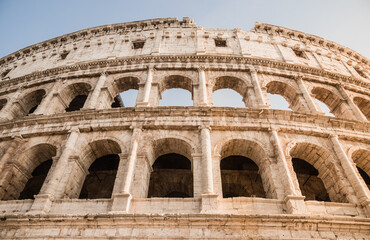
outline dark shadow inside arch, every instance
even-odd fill
[[[220,164],[222,185],[223,198],[240,197],[258,197],[265,198],[266,196],[263,186],[262,180],[260,175],[258,166],[250,159],[243,156],[235,155],[222,159]]]
[[[151,173],[148,194],[148,198],[154,197],[177,198],[188,198],[193,197],[193,175],[191,169],[191,163],[189,159],[180,154],[170,153],[161,156],[157,158],[153,165],[153,172]]]
[[[359,97],[355,97],[353,100],[354,102],[360,110],[365,116],[368,119],[366,120],[370,120],[370,101],[367,100],[363,98]]]
[[[77,111],[81,109],[84,105],[88,96],[86,95],[77,95],[77,96],[73,98],[69,105],[65,110],[67,112]]]
[[[23,101],[22,99],[23,104],[23,108],[26,112],[26,115],[32,114],[37,108],[40,104],[43,98],[46,93],[45,90],[41,89],[33,92],[24,97]]]
[[[50,159],[42,163],[37,167],[34,170],[31,175],[31,177],[27,182],[22,192],[20,193],[19,200],[28,199],[34,199],[34,195],[37,195],[40,191],[43,184],[51,167],[52,163],[52,159]]]
[[[357,167],[357,169],[359,173],[363,179],[367,186],[370,191],[370,178],[368,174],[359,167]]]
[[[82,188],[80,194],[79,199],[92,199],[107,198],[111,198],[112,193],[117,172],[120,158],[117,154],[109,154],[96,159],[93,163],[89,168],[89,173],[86,177]]]
[[[313,200],[330,202],[331,201],[328,194],[326,189],[322,181],[318,176],[319,171],[310,164],[304,160],[297,158],[293,158],[292,161],[294,170],[296,174],[299,184],[300,189],[302,193],[302,195],[306,197],[305,200]]]
[[[7,101],[6,99],[0,99],[0,112],[5,105],[6,105]]]

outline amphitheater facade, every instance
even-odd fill
[[[198,26],[189,18],[165,18],[93,27],[68,34],[27,47],[0,59],[0,239],[370,239],[370,195],[369,191],[370,159],[370,61],[352,50],[322,38],[282,27],[259,23],[249,32],[239,29],[211,29]],[[193,107],[158,106],[163,92],[174,87],[187,90],[192,94]],[[242,96],[245,108],[213,107],[213,92],[220,89],[233,89]],[[283,95],[293,111],[271,109],[267,93]],[[138,90],[135,107],[124,107],[118,94],[131,89]],[[334,117],[326,116],[321,110],[315,98],[326,104]]]

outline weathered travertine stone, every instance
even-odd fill
[[[257,23],[250,32],[239,29],[209,29],[198,26],[189,18],[182,19],[164,18],[96,27],[64,35],[23,49],[0,59],[0,239],[367,239],[370,234],[370,201],[369,197],[370,153],[370,103],[369,60],[352,50],[316,36],[273,25]],[[191,93],[193,106],[158,107],[164,91],[179,87]],[[213,107],[213,92],[220,89],[232,89],[241,95],[245,108]],[[267,93],[282,95],[293,111],[272,110]],[[138,90],[135,108],[123,107],[119,94],[130,89]],[[336,117],[325,116],[314,98],[324,102]]]

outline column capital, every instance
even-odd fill
[[[15,141],[20,142],[25,141],[25,140],[21,134],[19,135],[15,135],[11,136],[12,140]]]
[[[210,131],[213,129],[209,126],[211,125],[201,125],[197,128],[200,130],[207,129]]]
[[[197,68],[198,71],[205,71],[206,69],[207,68],[203,65],[199,65]]]
[[[258,70],[253,66],[249,66],[249,70],[251,74],[252,72],[254,74],[258,72]]]
[[[154,64],[148,64],[147,66],[146,64],[146,69],[149,70],[155,71],[156,69]]]
[[[78,126],[72,126],[69,130],[68,132],[71,133],[73,132],[80,133],[80,130]]]
[[[108,76],[108,73],[106,69],[105,69],[101,72],[100,76]]]
[[[303,80],[303,74],[299,73],[297,74],[296,74],[292,77],[296,80]]]

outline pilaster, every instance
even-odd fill
[[[360,204],[364,207],[367,212],[367,215],[370,216],[370,205],[369,207],[370,199],[370,195],[366,185],[364,182],[357,173],[354,166],[355,164],[351,162],[344,150],[339,140],[337,135],[331,135],[330,137],[334,150],[336,154],[339,159],[342,166],[345,174],[348,180],[352,186]]]
[[[132,197],[131,190],[136,162],[139,142],[141,137],[142,129],[139,127],[134,127],[131,139],[129,155],[128,154],[126,169],[124,177],[117,187],[118,189],[114,190],[118,193],[113,194],[113,201],[111,209],[111,213],[127,213],[129,210]],[[119,167],[122,167],[118,169],[117,176],[119,172],[124,172],[121,162]]]
[[[257,73],[257,70],[252,66],[250,67],[250,71],[252,82],[252,83],[254,87],[255,92],[259,107],[260,108],[268,108],[266,101],[261,89],[260,84]]]
[[[84,109],[97,109],[99,101],[99,97],[101,92],[102,87],[104,86],[108,76],[106,72],[102,72],[92,92],[90,97],[86,103],[85,104]]]
[[[294,214],[306,214],[307,210],[304,201],[305,197],[301,196],[295,189],[292,176],[289,170],[282,146],[281,145],[279,137],[276,128],[271,131],[272,138],[272,142],[274,146],[277,157],[277,163],[279,168],[279,172],[281,177],[282,183],[284,186],[285,198],[284,200],[286,204],[289,213]]]

